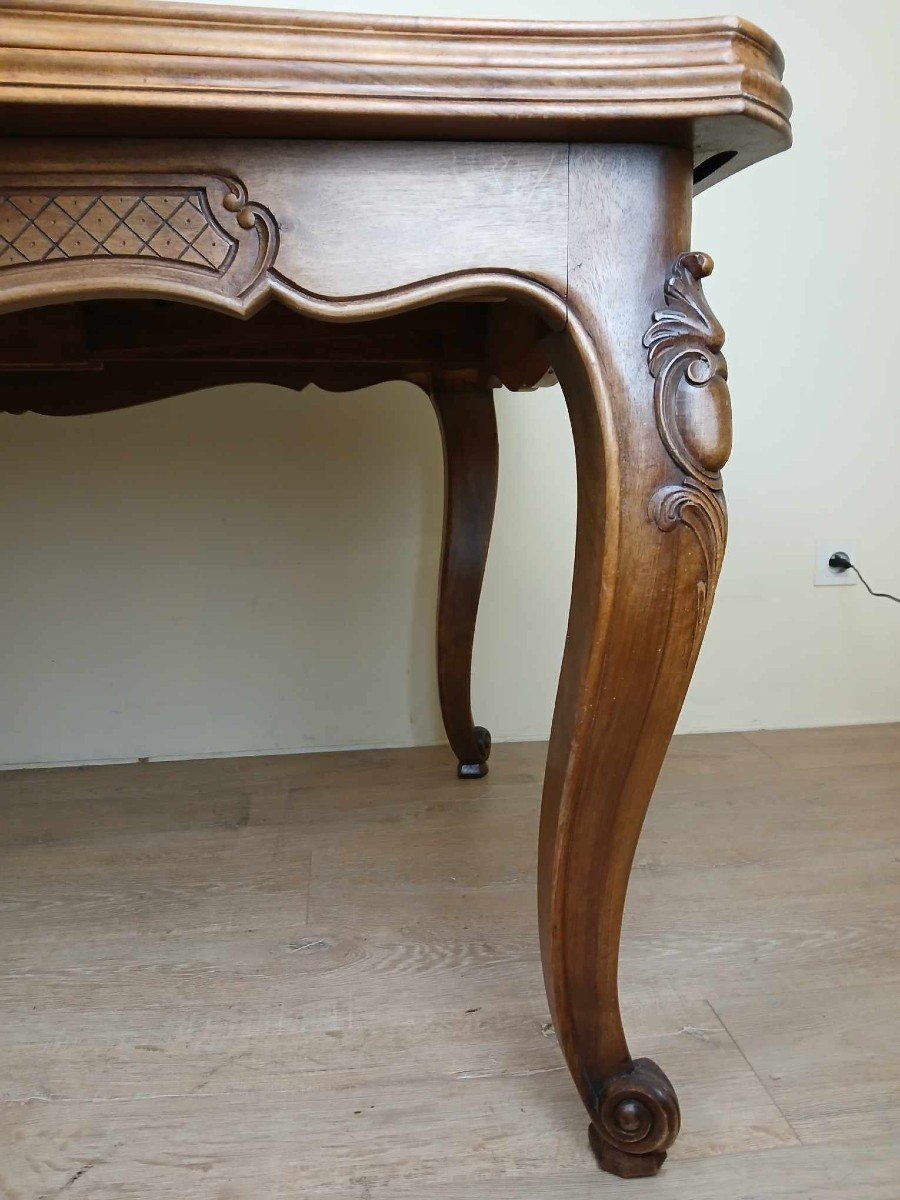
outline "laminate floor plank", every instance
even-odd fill
[[[447,748],[15,771],[0,774],[0,1197],[4,1200],[288,1200],[584,1200],[625,1195],[650,1200],[897,1200],[900,1169],[900,835],[900,726],[675,738],[632,872],[622,950],[622,1007],[632,1046],[662,1063],[678,1088],[684,1128],[659,1178],[625,1183],[598,1172],[586,1144],[586,1118],[560,1058],[544,998],[537,941],[534,889],[543,744],[497,745],[485,780],[457,782]]]

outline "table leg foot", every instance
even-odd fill
[[[474,726],[474,732],[475,740],[481,756],[473,762],[459,762],[457,771],[458,779],[483,778],[488,772],[487,760],[490,754],[491,746],[491,736],[489,731],[481,726]]]
[[[632,1069],[607,1081],[597,1091],[596,1113],[589,1129],[589,1140],[600,1167],[606,1171],[624,1178],[640,1178],[656,1175],[667,1156],[666,1149],[676,1137],[680,1127],[680,1112],[677,1098],[670,1082],[663,1072],[649,1058],[634,1061]]]
[[[624,1153],[603,1140],[592,1123],[588,1130],[590,1145],[601,1169],[622,1178],[646,1178],[657,1174],[667,1156],[666,1152],[659,1152],[640,1156]]]

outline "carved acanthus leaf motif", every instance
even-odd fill
[[[711,273],[714,264],[710,256],[690,251],[677,257],[664,288],[667,307],[654,313],[653,322],[644,337],[650,371],[656,381],[654,397],[658,430],[671,456],[690,476],[716,490],[721,487],[720,471],[729,457],[731,446],[731,416],[726,363],[721,352],[725,333],[707,303],[700,281]]]
[[[713,593],[722,563],[727,532],[727,515],[722,489],[721,469],[729,456],[731,445],[731,414],[727,378],[727,365],[722,354],[724,331],[708,305],[700,281],[712,272],[713,260],[703,253],[689,252],[678,255],[664,288],[667,307],[656,312],[643,341],[648,351],[648,364],[655,381],[654,402],[657,427],[668,453],[686,474],[682,481],[660,487],[650,501],[649,515],[664,533],[682,524],[696,537],[702,553],[703,570],[697,581],[697,600],[694,648],[698,646],[711,606]]]
[[[650,516],[664,533],[670,531],[681,523],[691,530],[700,545],[704,562],[704,571],[697,581],[697,601],[693,645],[698,647],[711,606],[714,588],[722,566],[727,532],[727,513],[723,492],[707,488],[686,477],[681,484],[667,485],[657,490],[650,502]]]

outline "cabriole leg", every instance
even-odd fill
[[[629,875],[644,816],[685,695],[708,616],[724,546],[725,516],[719,472],[730,446],[730,416],[720,328],[707,307],[698,281],[711,265],[704,255],[682,255],[689,237],[690,163],[687,154],[657,147],[572,147],[570,229],[570,325],[551,343],[551,356],[565,393],[575,441],[578,484],[577,541],[570,620],[548,758],[541,821],[539,898],[545,978],[558,1039],[591,1118],[590,1139],[602,1167],[625,1177],[656,1173],[680,1127],[679,1105],[670,1081],[652,1061],[631,1058],[623,1031],[617,985],[620,930]]]
[[[437,665],[440,702],[447,737],[457,758],[459,778],[481,778],[487,773],[491,742],[489,730],[474,724],[471,709],[471,664],[477,612],[491,532],[497,490],[498,444],[493,392],[487,384],[437,378],[431,394],[441,430],[445,467],[445,508],[437,628]]]

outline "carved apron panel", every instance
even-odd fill
[[[105,179],[101,176],[0,177],[0,299],[22,296],[26,303],[46,300],[48,291],[65,299],[81,286],[88,292],[108,293],[121,287],[124,293],[151,290],[149,277],[135,267],[151,272],[154,283],[164,281],[175,298],[182,292],[187,300],[201,292],[234,299],[243,296],[262,280],[276,253],[278,232],[276,222],[263,207],[248,202],[243,184],[231,178],[135,175]]]

